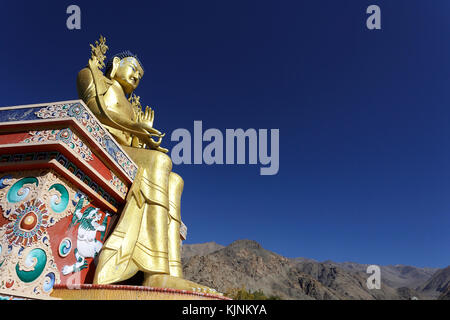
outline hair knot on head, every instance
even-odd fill
[[[105,74],[109,74],[107,73],[112,69],[113,63],[114,58],[116,57],[120,59],[121,60],[125,58],[131,57],[137,60],[143,71],[145,72],[143,65],[137,56],[131,52],[127,50],[116,54],[109,59],[106,65],[105,72]]]

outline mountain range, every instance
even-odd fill
[[[329,260],[322,262],[306,258],[287,258],[265,249],[258,242],[251,240],[238,240],[225,247],[214,242],[198,244],[182,244],[182,257],[184,277],[189,280],[211,287],[221,292],[228,292],[233,289],[242,288],[253,292],[260,290],[267,296],[275,296],[288,300],[367,300],[450,299],[450,266],[444,269],[432,268],[423,268],[401,265],[380,266],[381,274],[381,289],[368,289],[366,282],[370,275],[366,272],[368,265],[351,262],[334,262]]]

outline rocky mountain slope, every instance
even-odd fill
[[[388,266],[380,266],[383,282],[394,288],[407,287],[412,288],[416,288],[432,277],[433,274],[440,269],[434,268],[420,268],[402,265],[390,265]],[[352,272],[364,272],[367,270],[368,264],[361,264],[350,262],[338,263],[331,261],[325,261],[328,263],[338,266],[347,271]]]
[[[431,296],[435,298],[439,297],[443,299],[450,299],[450,265],[449,267],[439,270],[427,281],[419,287],[420,291]]]
[[[182,248],[182,258],[185,259],[189,258],[196,255],[206,255],[213,252],[221,249],[225,247],[221,245],[214,242],[206,242],[208,243],[196,244],[183,244],[181,250]]]
[[[438,299],[441,300],[450,300],[450,290],[447,291],[447,292],[441,295],[440,295]]]
[[[226,292],[231,289],[244,287],[250,291],[262,290],[267,296],[274,295],[286,299],[366,299],[410,299],[414,297],[421,299],[437,298],[438,294],[436,288],[442,288],[436,283],[443,280],[440,278],[425,288],[420,286],[431,280],[435,269],[419,268],[404,266],[381,266],[382,278],[381,290],[367,290],[366,281],[369,276],[366,272],[367,265],[352,263],[336,263],[331,261],[319,262],[311,259],[301,258],[287,258],[262,248],[257,242],[249,240],[238,240],[226,247],[213,243],[208,243],[196,245],[183,245],[183,269],[185,278],[214,288],[222,292]]]

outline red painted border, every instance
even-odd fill
[[[120,173],[121,178],[131,184],[133,181],[121,166],[112,159],[111,155],[109,155],[87,131],[87,130],[74,119],[72,118],[65,118],[63,119],[56,119],[34,120],[7,122],[0,123],[0,132],[5,133],[20,132],[27,129],[37,130],[36,128],[43,130],[47,128],[55,129],[56,128],[63,128],[70,127],[77,134],[88,141],[92,151],[93,150],[96,152],[100,160],[104,161],[114,168]],[[118,143],[119,147],[122,151],[129,159],[132,163],[132,159],[125,152]],[[137,168],[139,167],[133,162]]]
[[[104,199],[97,193],[75,176],[68,170],[61,165],[56,159],[54,159],[49,161],[48,160],[38,161],[21,162],[9,163],[0,163],[0,172],[10,171],[19,169],[22,170],[45,169],[49,168],[53,169],[63,176],[63,177],[82,190],[86,194],[94,200],[92,204],[98,206],[102,211],[108,210],[113,213],[117,213],[118,209]]]
[[[108,183],[103,176],[88,164],[87,164],[74,154],[66,145],[59,141],[48,141],[48,142],[36,144],[23,144],[0,145],[0,154],[14,154],[20,151],[20,153],[39,152],[45,152],[58,151],[69,160],[75,164],[99,186],[101,187],[112,196],[113,196],[118,203],[124,203],[126,197],[121,194]],[[28,163],[32,163],[35,161],[23,161],[21,162],[11,163],[19,167],[24,166]]]

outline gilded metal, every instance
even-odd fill
[[[180,230],[181,224],[181,215],[180,211],[181,197],[184,185],[184,182],[180,176],[175,173],[171,172],[169,176],[169,226],[168,224],[169,263],[170,275],[183,278],[181,259],[181,253],[179,249],[181,246]]]
[[[130,57],[122,59],[114,57],[111,68],[105,76],[101,70],[104,66],[105,54],[108,49],[105,38],[101,37],[99,42],[97,41],[95,46],[91,45],[91,58],[88,62],[88,66],[79,72],[77,80],[77,87],[79,98],[81,98],[96,116],[117,140],[122,145],[138,147],[146,147],[164,152],[169,152],[160,146],[164,135],[153,127],[154,112],[148,107],[143,111],[136,112],[136,107],[140,105],[139,99],[132,95],[144,74],[142,67],[136,58]],[[152,140],[154,136],[158,137],[157,141]]]
[[[95,46],[91,45],[92,53],[88,66],[78,73],[77,86],[79,96],[123,147],[125,151],[139,167],[137,175],[127,197],[125,206],[117,225],[105,243],[100,254],[94,280],[94,284],[107,284],[126,280],[140,271],[144,272],[144,285],[156,287],[165,287],[194,291],[200,289],[205,292],[214,292],[216,291],[182,279],[180,228],[181,224],[180,207],[181,196],[183,189],[183,181],[181,177],[172,172],[172,161],[166,154],[168,150],[160,147],[164,134],[153,128],[154,118],[154,111],[148,107],[143,111],[139,97],[133,94],[144,74],[143,68],[135,57],[114,58],[110,69],[104,75],[101,70],[104,66],[105,54],[108,49],[105,38],[101,37]]]

